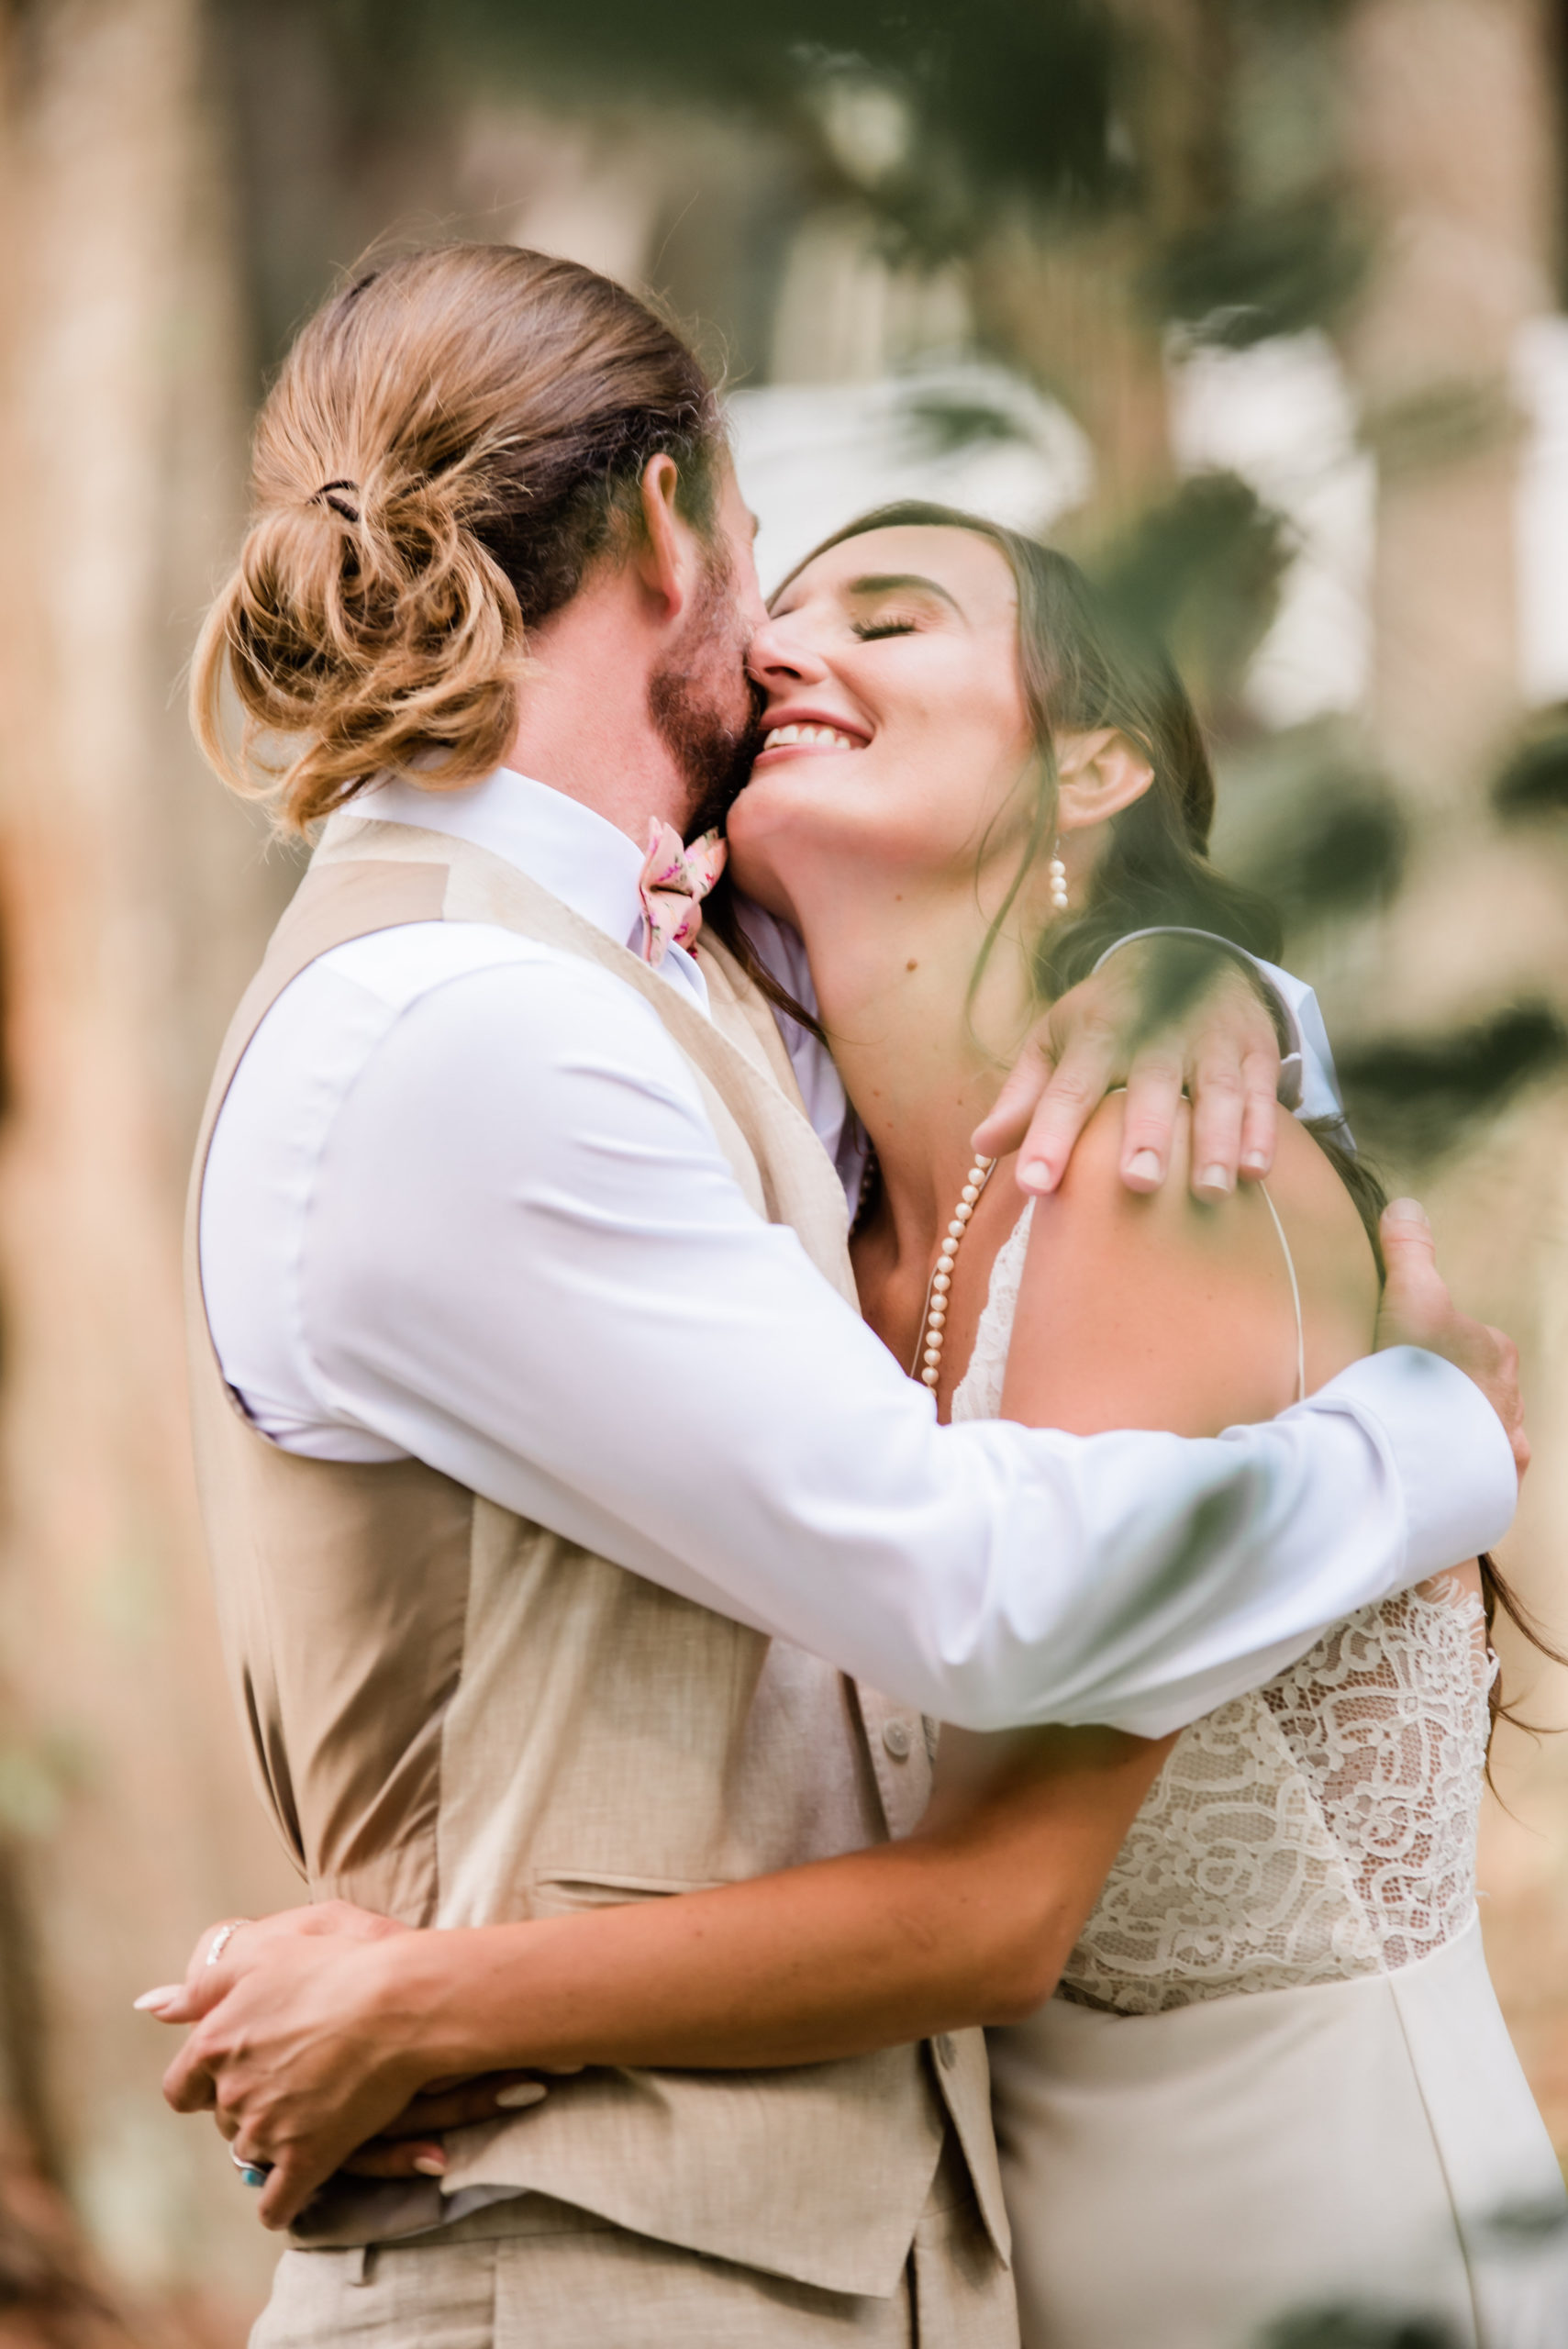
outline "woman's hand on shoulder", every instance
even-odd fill
[[[1276,1099],[1283,1050],[1261,976],[1227,948],[1184,933],[1152,934],[1123,945],[1109,961],[1059,998],[1035,1027],[988,1117],[973,1135],[974,1148],[994,1157],[1018,1151],[1018,1185],[1028,1195],[1049,1195],[1063,1181],[1106,1094],[1125,1085],[1128,1107],[1117,1153],[1120,1180],[1136,1193],[1158,1191],[1181,1154],[1180,1176],[1203,1198],[1226,1197],[1239,1178],[1266,1175],[1273,1162],[1281,1119]],[[1181,1149],[1178,1134],[1184,1091],[1191,1097],[1195,1145]]]

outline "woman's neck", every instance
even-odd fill
[[[876,1153],[882,1178],[881,1222],[890,1225],[895,1258],[924,1264],[949,1219],[973,1155],[969,1136],[990,1107],[1024,1032],[1029,1010],[1023,952],[1015,937],[998,937],[973,1000],[969,992],[989,924],[973,885],[916,891],[891,878],[879,893],[868,893],[860,875],[852,891],[824,877],[802,926],[822,1020],[847,1092]]]

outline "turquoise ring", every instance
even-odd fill
[[[272,2165],[259,2165],[246,2161],[230,2150],[230,2158],[239,2174],[241,2181],[247,2188],[259,2189],[264,2185],[271,2170]]]

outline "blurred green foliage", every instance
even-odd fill
[[[1568,1068],[1568,1031],[1555,1011],[1542,1002],[1512,1006],[1456,1033],[1430,1038],[1396,1037],[1372,1041],[1340,1052],[1339,1069],[1351,1124],[1361,1142],[1373,1152],[1392,1152],[1407,1163],[1431,1163],[1469,1138],[1477,1121],[1496,1115],[1528,1085]]]
[[[582,111],[651,102],[747,119],[791,157],[803,199],[838,195],[859,205],[889,241],[927,261],[968,255],[1010,220],[1144,218],[1152,242],[1141,290],[1151,310],[1222,341],[1244,342],[1333,317],[1359,281],[1365,250],[1347,214],[1298,57],[1329,35],[1340,0],[1206,0],[1197,54],[1162,61],[1158,21],[1091,0],[799,0],[762,12],[719,0],[678,0],[658,11],[624,0],[215,0],[238,110],[262,118],[288,107],[290,75],[330,95],[330,119],[316,126],[347,160],[378,134],[428,135],[431,118],[480,98],[516,98]],[[1278,151],[1296,113],[1294,184],[1260,195],[1234,137],[1239,76],[1251,52],[1278,59],[1266,98],[1268,150]],[[1190,151],[1176,199],[1166,184],[1173,129],[1158,94],[1174,76],[1184,122],[1176,142]]]
[[[1279,795],[1278,807],[1267,827],[1244,852],[1227,861],[1239,878],[1270,896],[1283,916],[1287,934],[1299,940],[1320,921],[1373,910],[1394,896],[1405,869],[1408,825],[1395,796],[1382,776],[1340,757],[1326,745],[1307,769]]]
[[[1568,707],[1560,707],[1549,715],[1507,761],[1493,786],[1493,803],[1507,822],[1568,814]]]
[[[1280,586],[1294,552],[1287,523],[1234,473],[1212,472],[1195,475],[1143,515],[1093,566],[1115,606],[1139,633],[1151,633],[1167,644],[1200,707],[1214,718],[1225,712],[1240,694],[1249,666],[1275,613]]]
[[[630,0],[574,0],[569,8],[531,0],[312,0],[310,12],[337,68],[366,106],[400,110],[474,83],[602,99],[636,98],[744,110],[796,129],[828,168],[832,151],[822,117],[823,95],[836,84],[871,82],[900,99],[908,112],[906,153],[886,171],[881,200],[921,241],[947,244],[973,220],[968,206],[1018,192],[1038,198],[1103,197],[1121,174],[1107,136],[1118,42],[1114,17],[1095,0],[1051,0],[1025,6],[1013,0],[795,0],[770,10],[733,6],[732,0],[688,0],[657,10]],[[228,0],[251,16],[265,0]],[[273,0],[279,14],[297,9],[301,0]]]
[[[1341,198],[1330,190],[1318,189],[1270,205],[1237,208],[1175,238],[1157,256],[1145,276],[1145,295],[1159,314],[1184,324],[1198,340],[1237,349],[1335,319],[1360,289],[1370,260],[1369,243]]]
[[[1259,2349],[1459,2349],[1458,2335],[1443,2321],[1419,2317],[1403,2317],[1376,2310],[1340,2308],[1291,2317],[1269,2331]]]

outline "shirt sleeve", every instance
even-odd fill
[[[1146,1431],[1080,1438],[995,1421],[940,1428],[930,1398],[811,1266],[794,1234],[751,1213],[706,1121],[693,1076],[651,1009],[606,974],[542,957],[466,974],[417,996],[392,1021],[334,1116],[317,1163],[299,1275],[298,1309],[323,1414],[413,1454],[491,1498],[698,1602],[793,1641],[925,1711],[979,1729],[1047,1720],[1105,1721],[1156,1734],[1269,1677],[1331,1621],[1490,1542],[1509,1520],[1516,1484],[1507,1441],[1478,1388],[1446,1363],[1409,1350],[1373,1357],[1277,1420],[1199,1442]]]

